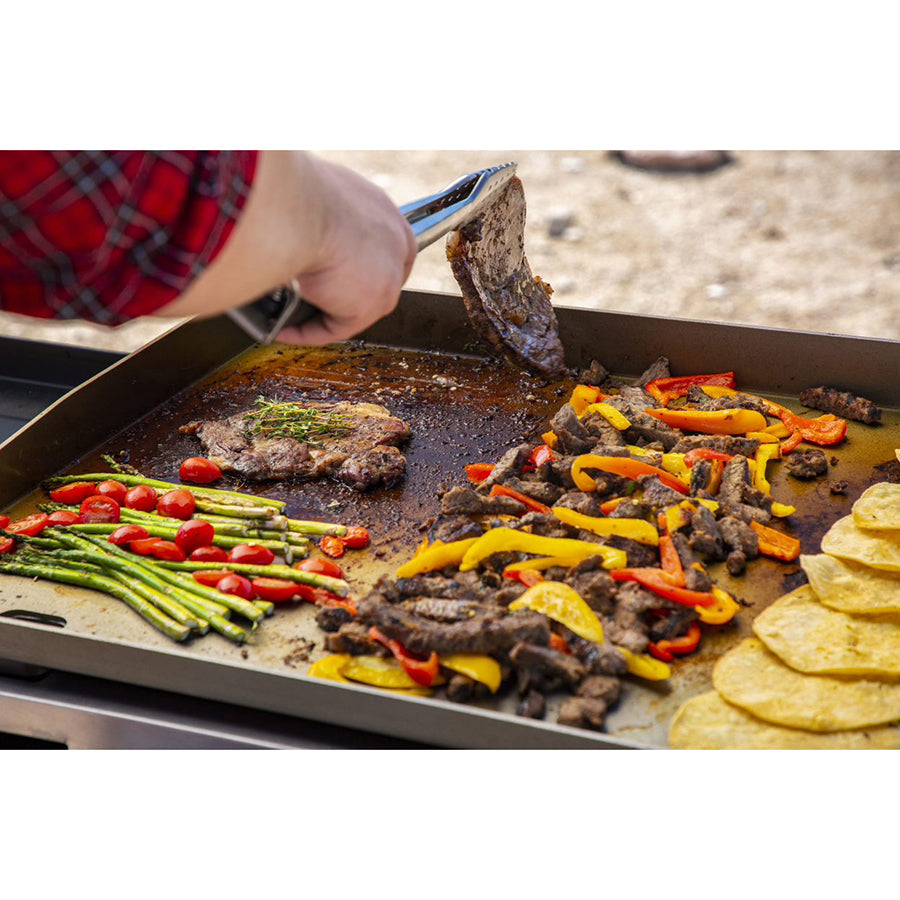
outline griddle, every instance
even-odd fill
[[[420,525],[438,512],[438,487],[463,483],[465,463],[495,460],[510,446],[545,430],[548,417],[568,398],[574,381],[547,382],[486,357],[475,341],[458,296],[405,291],[397,310],[354,342],[321,349],[255,346],[226,318],[185,323],[115,365],[63,398],[0,448],[0,508],[26,513],[45,496],[34,488],[50,474],[104,470],[99,454],[125,452],[130,463],[150,475],[175,480],[179,460],[197,453],[199,445],[176,428],[199,415],[223,415],[247,405],[261,393],[285,399],[365,399],[382,403],[413,426],[407,483],[395,489],[361,496],[333,483],[251,485],[229,480],[225,486],[264,493],[287,501],[289,515],[364,524],[373,532],[371,551],[346,555],[346,570],[356,595],[410,556],[422,536]],[[760,559],[738,580],[713,570],[714,576],[748,605],[736,623],[706,637],[700,653],[676,665],[670,684],[653,686],[629,680],[605,733],[562,727],[553,722],[560,697],[551,702],[546,722],[516,718],[514,693],[465,706],[434,698],[409,697],[307,678],[304,670],[323,653],[311,606],[281,609],[263,624],[257,643],[243,650],[212,634],[185,646],[173,644],[116,601],[89,591],[10,577],[0,578],[0,612],[16,607],[64,617],[64,629],[0,618],[0,657],[154,690],[444,747],[663,747],[671,714],[684,699],[709,688],[712,661],[747,634],[752,617],[793,585],[800,568]],[[832,496],[825,480],[802,485],[776,468],[772,493],[799,508],[789,524],[807,552],[815,552],[822,535],[868,485],[896,473],[893,450],[899,439],[896,389],[900,367],[897,342],[556,307],[569,364],[580,368],[596,357],[619,376],[635,376],[660,355],[668,356],[675,373],[735,370],[739,386],[799,409],[795,396],[805,387],[824,383],[860,393],[886,408],[883,425],[872,428],[852,423],[831,477],[848,482],[846,496]],[[317,641],[309,659],[302,659],[302,640]]]

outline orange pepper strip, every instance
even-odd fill
[[[604,515],[608,515],[616,509],[620,503],[627,499],[627,497],[618,497],[600,504],[600,510]]]
[[[694,591],[674,585],[670,577],[660,569],[650,568],[624,568],[609,571],[615,581],[635,581],[658,595],[683,605],[692,606],[712,606],[717,600],[712,593]]]
[[[543,514],[551,514],[550,507],[520,492],[500,484],[495,484],[491,487],[490,496],[506,496],[516,500],[525,505],[528,509]]]
[[[519,582],[529,588],[545,580],[543,576],[539,571],[535,569],[518,568],[516,569],[504,570],[503,576]]]
[[[759,431],[765,428],[768,424],[764,415],[754,410],[737,408],[713,411],[704,411],[689,409],[645,409],[647,414],[666,424],[679,429],[707,434],[744,434],[750,431]]]
[[[658,518],[658,526],[660,531],[659,550],[662,570],[669,576],[675,586],[684,588],[685,582],[685,576],[682,562],[667,527],[667,521],[664,513],[659,513]]]
[[[688,488],[680,479],[661,469],[628,457],[616,457],[585,454],[575,458],[572,467],[572,478],[581,491],[591,491],[597,488],[596,481],[581,470],[586,468],[599,470],[635,480],[642,475],[656,475],[663,484],[683,494],[688,494]]]
[[[706,375],[682,376],[657,379],[649,383],[645,389],[665,406],[674,399],[687,394],[692,386],[716,386],[734,389],[736,386],[735,375],[733,371]]]
[[[776,530],[767,527],[753,520],[749,526],[759,535],[759,553],[786,561],[792,561],[800,555],[801,545],[799,540]]]
[[[686,655],[692,653],[698,648],[701,638],[701,630],[699,624],[695,621],[690,624],[686,633],[679,637],[671,639],[665,639],[653,644],[648,645],[648,649],[652,655],[666,662],[671,662],[674,655]]]
[[[465,466],[466,475],[471,483],[478,484],[485,480],[491,473],[494,468],[494,464],[480,463],[476,463]]]
[[[432,684],[439,672],[439,658],[437,652],[432,652],[427,660],[421,660],[411,655],[404,645],[394,639],[388,638],[374,626],[371,626],[368,633],[369,638],[383,644],[393,655],[412,680],[418,684],[426,687]]]
[[[554,632],[552,632],[550,636],[549,646],[550,648],[567,654],[571,654],[571,651],[565,639],[560,635]]]

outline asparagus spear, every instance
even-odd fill
[[[269,577],[290,580],[315,587],[319,587],[343,597],[349,593],[349,586],[346,581],[321,574],[301,571],[285,565],[274,564],[266,566],[227,562],[221,563],[187,561],[183,562],[159,561],[153,565],[173,571],[188,572],[208,570],[228,569],[239,574],[261,577]]]

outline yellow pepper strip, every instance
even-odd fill
[[[436,541],[416,555],[413,559],[399,567],[396,572],[396,578],[407,578],[420,574],[439,570],[450,565],[458,565],[467,551],[479,538],[469,538],[463,540],[447,543]]]
[[[582,559],[571,557],[542,557],[509,564],[503,569],[503,575],[512,577],[513,574],[521,570],[543,571],[550,568],[557,567],[561,567],[570,568],[579,563]]]
[[[662,455],[660,467],[671,474],[681,479],[685,484],[689,486],[691,473],[684,461],[685,454],[679,453],[664,453]]]
[[[771,508],[772,515],[780,518],[789,516],[796,512],[796,507],[777,502],[773,502]]]
[[[708,624],[723,624],[732,620],[740,609],[739,605],[729,593],[716,586],[712,586],[712,593],[716,599],[712,605],[704,607],[698,606],[694,607],[701,622]]]
[[[394,658],[386,658],[370,655],[350,656],[339,672],[346,679],[377,687],[409,690],[421,688]],[[433,684],[438,684],[440,680],[436,678]]]
[[[707,434],[727,434],[732,435],[764,430],[767,426],[767,420],[763,414],[751,409],[731,409],[711,411],[705,411],[686,409],[645,409],[647,414],[665,424],[684,430]]]
[[[585,385],[576,385],[569,402],[573,408],[577,416],[581,417],[585,410],[592,404],[597,403],[602,393],[597,389],[591,386]]]
[[[491,657],[485,655],[460,653],[439,657],[439,663],[443,667],[464,675],[487,686],[493,694],[500,688],[502,673],[499,663]]]
[[[530,588],[517,599],[508,605],[509,610],[532,609],[562,624],[575,634],[587,640],[597,643],[603,643],[604,638],[602,625],[594,612],[580,596],[569,586],[561,582],[545,581]]]
[[[556,445],[557,439],[556,433],[551,430],[544,433],[541,436],[544,443],[552,448]]]
[[[777,441],[774,443],[765,443],[760,445],[756,453],[756,464],[753,483],[756,488],[767,495],[771,495],[771,485],[766,476],[766,470],[767,464],[770,460],[779,458],[781,454],[781,445]]]
[[[706,385],[699,386],[702,391],[712,398],[718,398],[726,396],[733,396],[737,394],[737,390],[722,386]]]
[[[591,403],[578,418],[582,418],[594,412],[598,413],[605,418],[616,430],[623,431],[631,427],[631,421],[614,407],[606,403]]]
[[[773,434],[767,431],[761,431],[759,432],[748,432],[746,436],[749,438],[758,440],[761,443],[779,443],[779,438]]]
[[[659,534],[656,528],[648,522],[642,519],[630,518],[603,518],[585,515],[564,507],[554,507],[552,511],[557,518],[565,524],[583,529],[604,537],[617,536],[628,538],[635,541],[652,546],[659,546]]]
[[[780,421],[773,424],[763,430],[777,439],[783,439],[787,438],[791,435],[791,431],[785,426],[783,422]]]
[[[312,664],[307,671],[307,675],[312,677],[346,683],[350,683],[348,679],[342,676],[342,668],[350,661],[351,657],[349,654],[332,654],[321,659]]]
[[[601,556],[605,569],[622,568],[627,564],[626,552],[599,544],[572,539],[544,537],[504,527],[498,527],[490,530],[480,537],[469,547],[459,566],[461,572],[475,569],[481,561],[496,553],[508,551],[522,552],[539,556],[562,556],[574,558],[580,561],[594,555]]]
[[[622,647],[615,648],[625,657],[628,672],[643,679],[653,681],[660,681],[669,678],[671,674],[671,669],[667,664],[648,655],[634,653]]]

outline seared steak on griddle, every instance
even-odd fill
[[[197,435],[207,456],[224,471],[233,472],[251,481],[294,479],[309,480],[321,477],[332,477],[358,492],[377,487],[391,487],[399,483],[405,475],[406,459],[395,446],[406,441],[411,433],[407,423],[394,417],[382,406],[365,403],[338,402],[330,404],[306,403],[297,405],[341,417],[347,428],[335,437],[322,437],[318,446],[290,437],[270,437],[253,432],[245,411],[224,419],[191,422],[179,430],[183,433]]]

